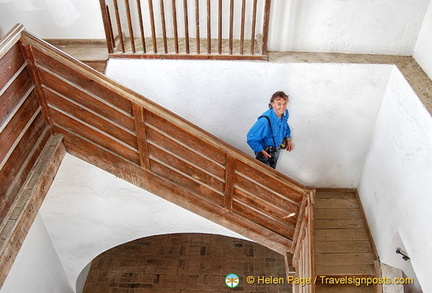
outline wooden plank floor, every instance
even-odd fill
[[[348,276],[375,276],[375,267],[374,263],[376,256],[369,234],[367,225],[355,191],[351,190],[317,190],[316,196],[315,207],[316,275],[321,276],[341,277]],[[317,285],[317,292],[374,292],[373,286],[361,286],[349,285],[329,286]]]

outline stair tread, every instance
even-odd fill
[[[358,208],[342,209],[328,208],[324,209],[316,208],[315,211],[315,218],[316,220],[323,219],[348,219],[346,218],[353,219],[363,219],[363,215],[361,210]]]
[[[315,195],[315,199],[335,199],[352,198],[356,198],[355,193],[356,192],[350,191],[341,191],[335,190],[333,191],[317,191]]]
[[[364,220],[362,219],[356,218],[358,219],[316,219],[315,222],[315,228],[316,230],[327,229],[359,229],[361,228],[366,229],[366,224]]]
[[[318,208],[358,208],[359,206],[357,199],[353,198],[335,198],[337,199],[331,198],[324,199],[322,198],[318,198],[320,199],[315,199],[315,207]]]
[[[361,240],[363,241],[354,240],[352,241],[334,241],[316,242],[315,251],[316,249],[316,254],[340,253],[355,253],[374,252],[370,241]]]
[[[316,264],[316,276],[337,276],[335,275],[343,276],[367,276],[367,275],[371,276],[375,275],[375,264],[366,264],[344,265],[320,265]]]

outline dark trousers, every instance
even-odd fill
[[[269,158],[264,157],[264,155],[260,152],[256,152],[256,159],[273,168],[276,169],[277,161],[279,157],[280,151],[279,149],[275,154],[274,157],[267,159]]]

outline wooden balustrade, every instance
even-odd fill
[[[127,0],[100,0],[101,11],[103,18],[108,51],[112,57],[142,58],[235,59],[267,59],[267,45],[271,0],[194,0],[159,0],[137,1]]]
[[[293,249],[293,240],[299,232],[299,219],[303,223],[301,204],[309,190],[304,186],[249,156],[159,105],[132,91],[23,30],[23,26],[19,26],[0,46],[0,68],[4,69],[0,75],[1,101],[5,107],[0,108],[0,139],[2,146],[0,150],[1,210],[1,229],[11,235],[17,231],[28,231],[29,225],[17,226],[11,230],[4,230],[9,222],[10,216],[17,213],[18,194],[47,141],[52,140],[58,151],[51,152],[58,168],[63,146],[67,152],[153,193],[222,225],[282,254]],[[31,211],[29,221],[36,215],[37,207]],[[51,168],[50,179],[54,178],[56,169]],[[9,243],[2,240],[2,247],[10,248]],[[39,205],[44,194],[37,197]],[[9,266],[14,258],[8,256]],[[21,244],[23,237],[13,245]]]
[[[315,282],[316,272],[315,263],[315,240],[314,233],[315,229],[314,224],[314,205],[315,190],[309,190],[306,196],[304,197],[301,205],[294,238],[292,263],[295,269],[295,273],[294,277],[306,283],[300,285],[299,282],[293,284],[294,292],[297,293],[315,293]]]

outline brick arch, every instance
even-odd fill
[[[196,233],[177,233],[152,236],[139,239],[120,245],[106,251],[95,258],[92,262],[84,288],[83,293],[116,292],[123,290],[130,292],[222,292],[229,288],[224,283],[225,276],[231,273],[237,274],[240,278],[240,284],[236,290],[251,292],[292,292],[288,284],[273,285],[259,284],[248,285],[245,280],[247,276],[254,276],[257,281],[260,276],[273,277],[286,279],[285,262],[283,256],[259,244],[245,240],[220,235]]]

